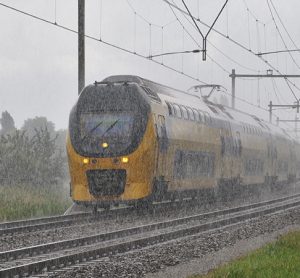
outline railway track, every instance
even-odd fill
[[[253,204],[189,216],[156,223],[149,224],[100,234],[92,236],[55,242],[14,250],[4,252],[0,252],[0,277],[18,277],[52,271],[72,266],[87,261],[97,260],[110,255],[118,253],[122,253],[163,242],[217,229],[223,229],[226,227],[240,223],[247,220],[289,209],[295,208],[300,206],[300,194],[297,195],[280,198]]]
[[[89,212],[71,214],[32,219],[8,222],[4,222],[0,223],[0,237],[3,236],[12,235],[22,233],[34,232],[39,231],[50,229],[68,227],[82,224],[90,222],[95,222],[104,219],[114,219],[114,218],[130,214],[130,215],[137,214],[143,214],[143,210],[151,211],[153,214],[158,213],[161,211],[167,212],[169,210],[179,210],[183,208],[194,208],[199,206],[199,200],[190,198],[185,198],[187,199],[172,201],[174,202],[168,201],[155,203],[149,208],[137,208],[130,206],[119,207],[108,210],[100,210],[97,214],[87,213]]]

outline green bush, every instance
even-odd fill
[[[0,185],[18,185],[27,184],[43,186],[47,185],[56,184],[65,178],[66,160],[62,155],[61,152],[58,152],[55,143],[56,138],[51,138],[47,128],[43,129],[36,130],[34,137],[28,137],[25,132],[18,131],[18,130],[11,134],[2,135],[0,139]]]
[[[190,278],[248,278],[300,278],[300,232],[292,232],[282,237],[277,241],[267,245],[259,250],[255,251],[248,255],[221,267],[205,275],[191,276]]]

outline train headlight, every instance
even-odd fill
[[[124,163],[128,163],[129,160],[128,157],[122,157],[121,161]]]
[[[88,164],[89,163],[89,159],[88,158],[84,158],[83,160],[83,164]]]
[[[109,146],[107,142],[103,142],[102,145],[103,148],[107,148]]]

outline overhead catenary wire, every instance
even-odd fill
[[[236,99],[244,103],[253,107],[255,107],[262,110],[266,112],[269,112],[268,109],[266,109],[262,107],[256,105],[248,101],[243,98],[235,96]],[[185,29],[187,33],[196,44],[200,47],[199,43],[196,40],[187,30],[187,28],[185,28]],[[174,15],[178,21],[182,26],[184,26],[177,16],[171,5],[170,4],[170,9],[171,9]],[[224,68],[219,64],[215,62],[219,67],[229,74],[230,74],[230,72]],[[223,92],[226,94],[230,96],[231,96],[231,94],[227,92]],[[211,59],[212,59],[209,55],[207,56]],[[257,80],[257,78],[255,78],[252,80]],[[247,79],[247,80],[251,80],[251,79]],[[274,115],[276,116],[275,113]],[[198,70],[199,71],[199,67]],[[199,72],[197,73],[199,74]]]
[[[254,13],[249,7],[246,1],[247,0],[243,0],[243,2],[246,8],[246,10],[249,14],[249,16],[251,16],[255,22],[257,22],[262,25],[265,25],[269,23],[271,21],[263,21],[257,17]]]
[[[221,50],[208,40],[207,39],[207,43],[222,55],[230,61],[235,64],[249,71],[257,73],[257,70],[243,65],[237,61],[232,58],[224,52]],[[193,23],[189,20],[185,14],[183,14],[184,17],[195,30],[196,28]],[[179,22],[179,19],[171,5],[169,5],[169,6],[173,13],[176,17]],[[190,36],[196,44],[200,47],[200,46],[196,39],[189,33]],[[207,56],[219,66],[221,65],[215,61],[211,56],[207,54]],[[230,74],[230,71],[225,69],[226,72],[226,73]],[[182,22],[180,20],[181,25],[184,26]],[[223,70],[224,70],[224,68],[225,67],[221,66]],[[174,1],[172,0],[173,2],[174,4]]]
[[[285,26],[285,25],[282,20],[275,6],[274,5],[272,0],[270,0],[270,2],[280,22],[288,36],[292,43],[296,49],[300,49],[299,48],[296,44],[294,40],[292,38],[290,34]]]
[[[180,20],[179,19],[176,15],[174,11],[172,11],[174,16],[175,16],[175,19],[170,21],[163,25],[154,24],[152,23],[142,15],[140,14],[138,14],[137,10],[136,10],[129,0],[126,0],[130,8],[134,13],[136,15],[140,15],[138,16],[144,20],[147,24],[151,24],[155,26],[158,26],[163,30],[161,31],[164,32],[165,28],[176,22],[178,22],[181,26],[183,28],[184,32],[188,34],[188,35],[196,44],[199,48],[200,50],[201,46],[199,44],[186,29],[182,23],[178,21]],[[213,63],[214,63],[219,66],[222,70],[228,74],[231,73],[227,70],[219,63],[214,59],[211,56],[207,55]],[[161,62],[163,65],[163,56],[165,55],[155,55],[149,54],[148,58],[152,59],[153,58],[156,56],[161,56],[162,58]],[[183,67],[183,52],[182,54],[182,69]],[[162,41],[163,39],[164,33],[163,32],[162,34]],[[186,51],[186,53],[190,53],[190,51]],[[167,53],[165,54],[169,54],[171,53]],[[199,74],[196,75],[199,76]],[[176,53],[178,52],[173,52]]]
[[[55,0],[54,3],[54,23],[58,22],[57,21],[57,0]]]
[[[100,5],[99,10],[100,10],[99,23],[99,28],[100,26],[99,31],[99,37],[101,40],[102,36],[102,21],[103,15],[102,17],[103,5],[102,0],[99,0],[99,7]]]
[[[179,19],[175,13],[173,9],[172,12],[175,17],[175,20],[171,20],[171,21],[163,25],[154,24],[152,23],[142,15],[138,13],[134,6],[133,6],[129,0],[126,0],[126,1],[133,12],[141,18],[148,24],[151,24],[155,26],[160,26],[161,29],[162,27],[162,32],[166,31],[165,30],[166,27],[176,22],[178,22],[184,30],[185,33],[196,43],[200,50],[201,46],[197,41],[187,30],[182,23],[183,22],[179,22]],[[208,41],[209,44],[224,56],[228,57],[226,58],[246,69],[251,70],[256,73],[256,70],[248,68],[248,67],[242,65],[230,57],[220,50],[214,45]],[[228,74],[230,74],[229,70],[225,69],[224,66],[223,66],[209,55],[207,55],[212,62],[214,63],[225,72]],[[156,55],[149,55],[150,59],[154,58]],[[163,57],[165,55],[158,55],[162,57],[162,62],[160,63],[163,63]],[[183,67],[183,54],[182,56],[182,69]],[[164,33],[161,35],[163,36]],[[197,76],[199,76],[198,73]],[[191,51],[186,51],[189,52]]]
[[[283,36],[280,31],[274,16],[270,5],[269,0],[266,0],[267,2],[268,7],[273,21],[276,29],[286,50],[288,50],[287,44],[286,43],[283,37]],[[299,70],[300,68],[300,67],[296,61],[291,53],[292,52],[287,52],[290,56],[293,62],[296,66]]]
[[[188,7],[185,2],[185,0],[181,0],[184,5],[191,19],[192,19],[195,26],[200,34],[202,38],[203,46],[202,45],[203,53],[203,60],[206,60],[207,46],[207,38],[211,31],[214,26],[222,13],[227,4],[229,0],[225,0],[225,2],[222,7],[218,14],[214,20],[211,26],[209,26],[209,28],[205,35],[203,34],[198,25],[194,19],[194,17],[191,13],[189,8]],[[173,2],[174,4],[174,1]]]
[[[241,43],[235,40],[230,37],[228,37],[220,31],[214,28],[212,28],[212,32],[213,30],[215,33],[228,40],[237,46],[251,54],[258,58],[272,69],[278,73],[278,74],[283,75],[280,71],[267,60],[260,56],[257,56],[256,53],[249,49]],[[173,3],[168,0],[162,0],[162,1],[183,13],[187,15],[188,15],[188,13],[179,7],[174,3]],[[194,17],[194,19],[198,21],[200,23],[208,28],[210,27],[210,26],[201,20]],[[300,88],[294,83],[291,80],[287,79],[289,83],[295,87],[296,89],[300,91]]]
[[[193,36],[187,29],[178,17],[175,12],[171,5],[169,5],[170,8],[175,18],[175,20],[173,20],[169,23],[177,22],[180,24],[183,30],[194,42],[199,48],[201,48],[200,44],[197,41]],[[208,42],[213,47],[223,55],[233,62],[246,69],[255,72],[257,72],[257,70],[246,67],[234,60],[226,54],[213,45],[212,43]],[[228,74],[230,74],[231,73],[220,64],[214,60],[211,56],[208,55],[209,59],[211,59],[213,63],[214,63],[221,69]],[[243,102],[254,107],[261,109],[265,111],[269,111],[267,110],[262,108],[242,98],[237,98],[238,100]],[[198,63],[197,71],[197,75],[199,78],[199,65]],[[182,61],[182,69],[183,67],[183,59]],[[190,21],[187,19],[190,23],[192,25]],[[253,79],[256,80],[258,79]]]
[[[218,65],[218,67],[228,74],[231,73],[226,69],[219,63],[209,55],[207,55],[209,59],[217,65]],[[193,36],[187,29],[186,27],[185,29],[184,29],[187,34],[199,48],[200,49],[202,49],[199,43],[198,42]],[[184,27],[183,23],[181,22],[175,12],[171,6],[169,6],[173,14],[181,26]]]
[[[26,12],[23,11],[10,6],[2,3],[0,3],[1,7],[2,6],[23,14],[24,15],[29,16],[35,19],[62,29],[71,32],[75,34],[79,33],[75,30],[71,28],[64,26],[41,17],[39,17],[33,14]],[[111,47],[125,52],[129,54],[133,54],[137,56],[145,59],[149,61],[149,59],[145,56],[141,54],[137,53],[135,53],[132,51],[123,47],[119,46],[104,40],[89,35],[85,35],[87,38],[101,43]],[[183,73],[178,70],[166,65],[161,65],[163,64],[157,61],[153,60],[152,61],[152,62],[157,64],[163,66],[168,69],[181,74],[187,77],[204,84],[208,84],[207,83],[200,80],[196,77]],[[236,98],[242,101],[246,102],[244,99],[238,98]],[[252,105],[256,107],[258,107],[254,105],[249,103],[248,104]]]
[[[85,37],[94,41],[96,41],[100,43],[115,49],[119,50],[128,54],[131,54],[141,58],[145,59],[161,66],[167,69],[182,75],[190,79],[198,82],[202,84],[206,84],[207,85],[208,83],[203,81],[198,78],[186,73],[184,73],[172,67],[149,58],[148,57],[144,55],[130,50],[105,40],[97,38],[93,36],[85,34]],[[78,35],[78,31],[66,26],[51,21],[33,14],[16,8],[6,4],[0,2],[0,6],[4,7],[24,15],[32,18],[39,21],[43,22],[61,29]]]

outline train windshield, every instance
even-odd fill
[[[79,140],[82,150],[87,153],[99,154],[106,151],[113,152],[117,149],[119,151],[123,149],[124,151],[130,145],[132,140],[133,126],[134,119],[133,115],[127,112],[105,112],[101,113],[84,113],[80,115],[80,136]]]

